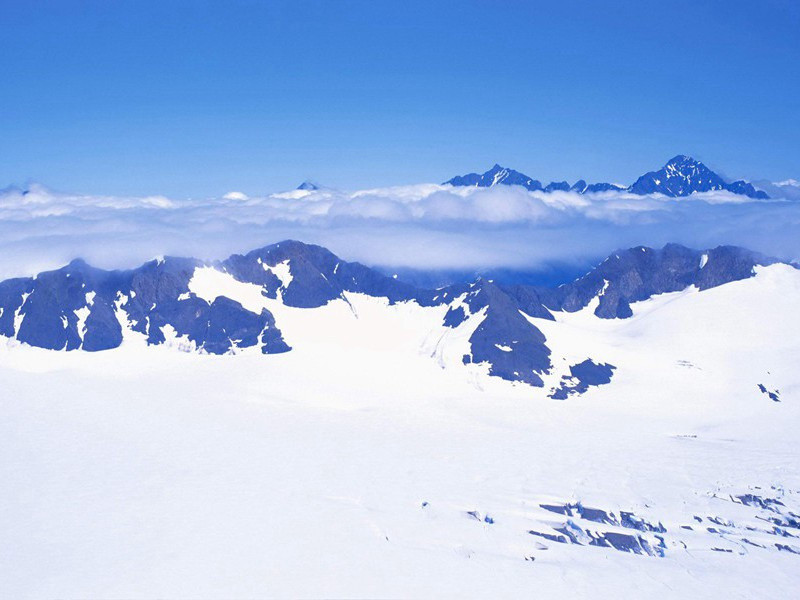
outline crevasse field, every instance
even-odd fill
[[[48,351],[0,339],[0,597],[9,598],[453,597],[790,598],[800,585],[800,531],[783,525],[800,514],[800,386],[800,271],[781,264],[758,268],[757,276],[701,292],[691,289],[634,304],[632,319],[602,320],[593,315],[594,304],[577,313],[556,313],[556,322],[536,319],[558,366],[542,390],[489,377],[480,365],[462,365],[461,357],[479,314],[451,330],[440,325],[447,306],[426,308],[353,294],[317,309],[291,308],[257,294],[249,287],[211,269],[194,277],[192,292],[209,300],[223,294],[242,303],[263,303],[276,317],[292,352],[268,356],[244,351],[228,356],[201,355],[176,337],[170,345],[149,347],[132,332],[119,349],[96,353]],[[560,402],[545,395],[571,364],[588,356],[617,365],[613,382]],[[758,388],[780,392],[776,402]]]

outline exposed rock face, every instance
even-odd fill
[[[211,264],[194,259],[166,257],[127,271],[102,271],[77,260],[58,270],[0,282],[0,335],[46,349],[98,351],[120,346],[127,331],[141,336],[149,344],[176,342],[205,353],[222,354],[253,346],[265,354],[290,351],[274,315],[267,307],[268,300],[296,308],[316,308],[353,293],[388,299],[388,303],[413,302],[423,307],[447,306],[441,325],[444,330],[459,328],[469,319],[477,319],[469,331],[469,349],[462,362],[488,365],[490,375],[539,387],[544,386],[542,376],[552,371],[551,351],[543,334],[530,318],[553,319],[553,311],[576,311],[596,302],[594,314],[602,319],[631,317],[631,303],[694,286],[702,290],[752,276],[757,265],[771,265],[775,260],[741,248],[726,246],[700,252],[673,243],[661,249],[637,247],[615,253],[584,276],[556,289],[521,285],[503,286],[484,279],[435,290],[419,289],[358,263],[345,262],[323,247],[292,241],[286,241]],[[572,366],[551,397],[563,398],[609,382],[616,367],[589,359]],[[244,286],[254,302],[236,301],[223,289],[209,296],[196,293],[195,276],[211,271],[231,285]]]
[[[743,180],[728,182],[701,162],[684,155],[677,155],[668,161],[661,169],[644,174],[628,187],[604,182],[589,184],[582,178],[571,186],[566,181],[552,182],[544,186],[541,182],[517,171],[496,165],[483,174],[473,173],[452,178],[444,183],[457,186],[490,187],[496,185],[519,185],[530,191],[542,191],[548,193],[559,191],[569,191],[581,194],[617,191],[627,191],[636,195],[661,194],[671,197],[684,197],[696,192],[705,192],[722,190],[756,199],[768,199],[769,195],[764,191]]]

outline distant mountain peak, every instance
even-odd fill
[[[585,193],[612,191],[621,191],[625,188],[609,183],[600,183],[588,184],[583,179],[570,186],[567,181],[551,182],[545,187],[542,182],[516,170],[505,167],[495,163],[493,167],[481,174],[473,173],[455,177],[443,183],[455,186],[466,187],[492,187],[496,185],[519,185],[530,191],[541,191],[548,193],[559,191],[572,191],[580,194]]]
[[[748,182],[741,180],[728,183],[725,179],[702,163],[690,156],[679,154],[670,159],[661,169],[644,174],[633,183],[629,189],[632,193],[642,195],[657,193],[672,197],[684,197],[696,192],[719,191],[723,190],[757,199],[765,199],[770,198],[764,191],[758,190]]]
[[[495,163],[491,168],[482,174],[474,173],[454,177],[444,183],[455,186],[478,187],[491,187],[499,184],[508,185],[519,185],[531,191],[543,189],[541,182],[513,169],[507,168]]]
[[[312,191],[319,190],[320,186],[316,183],[309,180],[305,180],[295,189],[299,190]]]
[[[678,154],[669,159],[660,170],[649,172],[641,176],[628,188],[618,185],[604,182],[589,184],[582,178],[571,186],[565,181],[554,181],[544,186],[540,181],[522,173],[495,163],[493,167],[482,174],[474,173],[454,177],[444,183],[455,186],[490,187],[500,184],[505,185],[519,185],[530,191],[557,192],[572,192],[580,194],[620,191],[628,191],[636,195],[662,194],[671,197],[684,197],[696,192],[726,191],[756,199],[768,199],[769,195],[764,191],[758,189],[749,182],[742,180],[729,182],[709,168],[703,163],[688,155]]]

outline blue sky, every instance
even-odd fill
[[[24,2],[1,0],[0,186],[34,180],[70,192],[106,194],[164,194],[175,198],[217,196],[233,189],[256,194],[294,187],[306,177],[344,189],[443,180],[455,174],[502,163],[544,180],[579,178],[628,182],[678,153],[693,154],[730,177],[781,179],[800,178],[800,10],[794,2],[415,2]]]

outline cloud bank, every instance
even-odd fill
[[[345,192],[327,189],[299,190],[253,198],[241,192],[231,192],[222,197],[198,200],[177,200],[159,196],[131,197],[79,195],[55,192],[38,185],[0,190],[0,278],[24,275],[59,266],[78,256],[101,268],[127,268],[163,254],[215,259],[289,238],[325,245],[342,257],[372,265],[427,269],[482,269],[489,268],[538,269],[553,263],[577,264],[604,257],[617,248],[642,244],[656,247],[672,241],[699,248],[733,243],[791,260],[800,259],[800,202],[785,200],[758,201],[724,192],[711,192],[678,199],[613,192],[590,195],[530,192],[518,187],[462,188],[431,184]]]

